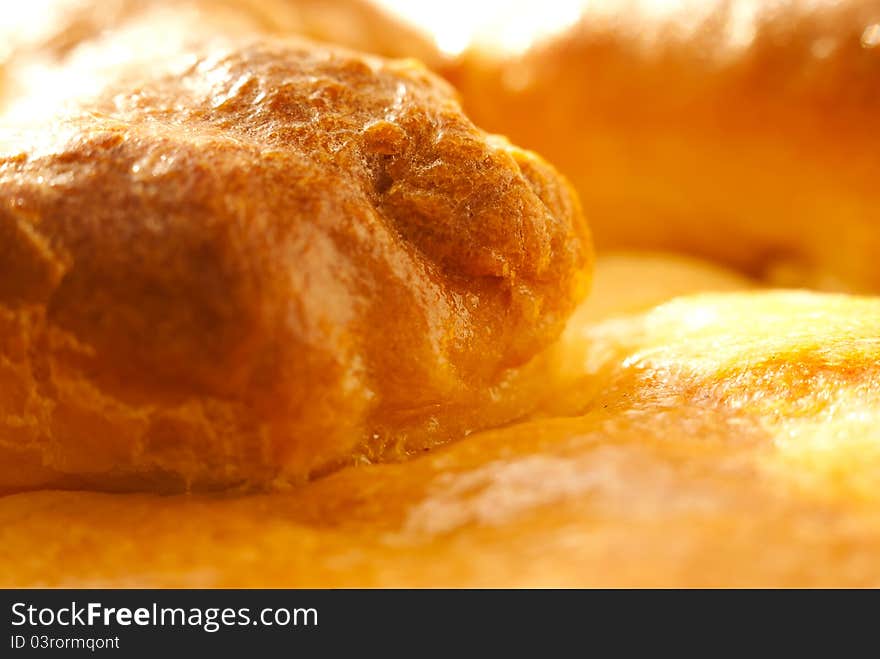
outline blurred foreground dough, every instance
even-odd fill
[[[449,75],[462,91],[465,107],[476,122],[544,155],[575,183],[601,252],[609,248],[665,249],[704,256],[738,268],[778,285],[880,292],[880,156],[880,132],[875,128],[880,108],[880,2],[874,0],[753,2],[749,0],[671,3],[665,11],[656,3],[623,1],[591,4],[580,23],[519,57],[471,51]]]
[[[0,582],[5,585],[226,586],[809,586],[880,586],[880,502],[876,486],[880,473],[880,300],[801,293],[737,293],[680,298],[650,311],[570,329],[569,355],[581,364],[584,387],[570,391],[565,417],[543,418],[480,434],[404,464],[348,468],[290,493],[245,497],[169,497],[53,492],[19,494],[0,499]]]

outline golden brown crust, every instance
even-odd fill
[[[755,2],[687,3],[660,18],[630,6],[608,17],[594,7],[578,25],[518,58],[469,54],[450,75],[463,92],[465,108],[476,122],[544,155],[572,180],[590,217],[598,248],[668,249],[706,256],[780,284],[868,291],[880,291],[880,273],[875,256],[880,248],[878,131],[873,130],[880,104],[880,3],[875,0]]]
[[[880,460],[876,430],[880,421],[880,302],[874,299],[795,293],[751,293],[684,297],[645,313],[574,327],[567,341],[572,361],[581,364],[584,387],[568,387],[569,397],[544,413],[553,416],[482,433],[404,464],[348,468],[291,492],[249,497],[169,497],[43,492],[0,498],[0,584],[23,586],[320,586],[875,586],[880,585],[880,517],[877,513]]]
[[[478,130],[463,116],[449,88],[419,67],[316,46],[266,40],[208,48],[193,60],[191,51],[145,69],[132,64],[92,100],[56,120],[55,129],[9,139],[0,166],[0,241],[12,258],[0,261],[0,303],[4,320],[2,368],[23,395],[0,424],[1,443],[13,464],[36,461],[58,473],[47,482],[139,487],[143,478],[168,477],[165,486],[215,486],[298,477],[349,456],[363,445],[372,457],[390,457],[438,440],[431,431],[451,408],[461,433],[492,418],[465,412],[509,368],[519,365],[553,339],[584,289],[591,248],[574,194],[546,163]],[[34,485],[46,482],[45,473],[34,471]]]

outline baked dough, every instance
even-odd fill
[[[801,293],[746,292],[680,298],[649,311],[569,328],[571,359],[581,361],[584,386],[563,404],[566,412],[479,434],[403,464],[351,467],[287,493],[242,497],[115,495],[92,493],[36,492],[0,498],[0,584],[23,586],[474,586],[880,586],[880,515],[878,511],[880,396],[880,302],[874,299]]]
[[[566,183],[542,160],[472,126],[449,88],[420,67],[301,42],[256,38],[250,25],[196,29],[189,2],[178,11],[156,2],[54,56],[40,46],[53,85],[31,87],[17,108],[48,112],[52,121],[23,112],[5,114],[0,152],[0,490],[0,586],[30,586],[880,586],[880,440],[880,299],[795,292],[757,292],[755,281],[713,264],[661,254],[611,253],[598,262],[596,293],[569,316],[588,285],[592,251],[577,201]],[[834,242],[818,248],[815,210],[799,234],[771,198],[743,233],[779,237],[797,258],[774,271],[800,273],[806,255],[830,253]],[[647,129],[642,154],[671,177],[697,174],[703,141],[720,134],[695,112],[691,162]],[[633,195],[616,197],[626,225],[648,246],[657,227],[640,180],[623,178]],[[609,132],[608,168],[579,183],[614,198],[621,152],[612,144],[632,128],[623,112],[620,133]],[[700,225],[682,220],[680,249],[697,234],[727,256],[728,224],[707,214]],[[599,122],[587,111],[583,131],[543,123],[548,139],[565,139],[579,163]],[[856,252],[852,270],[829,258],[813,274],[865,284],[866,253]],[[711,208],[723,195],[691,187],[695,208]],[[173,24],[181,31],[146,48],[129,47]],[[750,252],[728,259],[748,271],[767,273]],[[825,181],[804,176],[802,195],[828,194]],[[748,74],[758,116],[775,116]],[[730,217],[758,202],[744,184]],[[745,119],[746,150],[767,137]],[[763,22],[757,40],[772,55],[778,46]],[[856,161],[848,160],[835,181],[855,181]],[[682,73],[673,56],[649,73]],[[65,79],[66,109],[49,100]],[[857,225],[846,220],[833,225],[835,238]],[[841,124],[840,144],[855,144]],[[694,90],[709,84],[698,69]],[[611,60],[624,48],[611,40]]]
[[[589,4],[580,23],[519,57],[472,51],[448,73],[463,93],[465,108],[479,125],[501,133],[548,158],[575,184],[600,250],[627,248],[671,250],[708,257],[779,285],[870,292],[880,291],[878,214],[880,210],[880,131],[874,130],[880,106],[880,3],[876,0],[785,0],[769,3],[747,0],[665,3],[626,1]]]
[[[577,200],[567,184],[541,159],[479,130],[462,114],[450,87],[413,62],[395,62],[303,42],[231,39],[148,63],[120,65],[98,95],[30,131],[6,135],[0,165],[0,388],[0,447],[4,469],[0,489],[57,485],[106,489],[207,488],[295,481],[344,461],[395,459],[522,413],[505,407],[493,387],[555,338],[587,286],[592,249]]]

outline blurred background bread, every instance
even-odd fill
[[[0,96],[8,101],[29,90],[52,91],[40,87],[40,77],[49,68],[69,64],[114,32],[126,32],[126,39],[116,39],[113,51],[103,53],[92,65],[117,65],[120,59],[134,57],[147,58],[171,49],[190,38],[204,39],[211,32],[222,34],[262,33],[274,35],[297,35],[391,57],[413,57],[427,63],[433,63],[438,54],[429,38],[368,0],[104,0],[35,0],[25,3],[4,0],[0,7],[3,17],[0,27],[0,72],[5,72],[5,86],[0,88]]]
[[[477,41],[448,72],[463,94],[465,106],[478,123],[544,155],[573,181],[593,226],[598,249],[623,248],[662,249],[707,257],[777,285],[880,292],[880,268],[875,257],[880,247],[880,134],[874,127],[880,108],[880,2],[873,0],[755,2],[750,0],[661,2],[613,1],[588,3],[571,26],[519,53],[498,52]]]

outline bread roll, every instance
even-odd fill
[[[109,489],[186,489],[293,482],[343,462],[397,458],[519,414],[500,404],[486,408],[506,376],[554,339],[587,285],[592,250],[577,200],[565,182],[542,160],[476,128],[462,113],[449,87],[414,63],[389,61],[303,42],[231,39],[148,63],[120,65],[95,98],[84,100],[46,126],[0,138],[0,251],[0,436],[4,489],[58,486]]]

